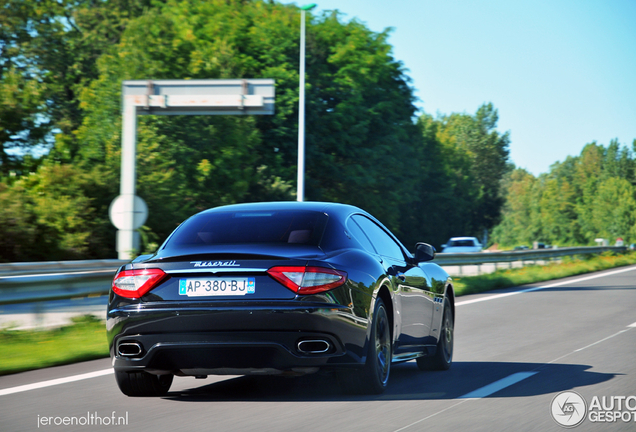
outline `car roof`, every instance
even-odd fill
[[[334,215],[345,216],[352,213],[358,213],[369,214],[365,211],[355,206],[345,204],[324,202],[308,202],[286,201],[281,201],[277,202],[262,202],[235,204],[217,207],[202,211],[201,213],[216,212],[250,211],[281,210],[297,210],[316,211]]]
[[[477,238],[475,237],[453,237],[449,240],[477,240]]]

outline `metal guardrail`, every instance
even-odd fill
[[[31,274],[52,273],[77,272],[84,271],[111,270],[116,271],[118,267],[129,262],[128,260],[106,259],[102,260],[85,260],[63,261],[35,262],[0,263],[0,277],[23,275]]]
[[[627,248],[623,246],[595,246],[593,247],[571,247],[516,251],[490,252],[486,251],[475,253],[438,253],[435,257],[434,262],[441,266],[453,266],[476,265],[491,263],[510,263],[520,261],[531,261],[548,260],[560,257],[589,254],[598,254],[609,251],[618,252],[624,252]]]
[[[122,265],[130,261],[114,260],[98,260],[0,264],[0,305],[20,303],[39,302],[107,294],[116,271]],[[625,247],[607,247],[587,247],[529,250],[523,251],[466,253],[460,254],[437,254],[434,262],[441,266],[453,266],[476,265],[491,263],[511,263],[517,261],[530,261],[547,260],[560,257],[587,254],[599,254],[606,251],[625,252]]]
[[[71,261],[0,264],[0,305],[20,303],[39,302],[107,294],[116,271],[119,267],[130,261],[122,260],[87,260],[85,261]]]

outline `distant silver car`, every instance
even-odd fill
[[[442,245],[442,253],[467,253],[480,252],[482,249],[482,245],[477,238],[473,237],[452,237],[447,243]]]

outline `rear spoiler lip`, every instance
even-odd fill
[[[295,244],[272,245],[268,244],[231,244],[229,245],[208,246],[198,250],[194,249],[182,250],[164,250],[154,255],[146,255],[147,258],[135,262],[151,263],[172,262],[192,260],[193,261],[229,261],[233,260],[238,261],[250,260],[312,258],[324,257],[325,253],[320,247]]]

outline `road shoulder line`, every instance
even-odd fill
[[[490,295],[475,299],[456,302],[454,306],[461,306],[480,302],[487,301],[519,294],[541,290],[575,283],[621,273],[631,271],[636,271],[636,266],[630,266],[630,267],[608,272],[604,272],[571,280],[559,282],[543,286],[534,287],[506,293]]]
[[[26,391],[48,387],[83,380],[102,376],[114,373],[113,368],[103,370],[56,379],[20,386],[8,388],[0,390],[0,396],[3,396]]]

